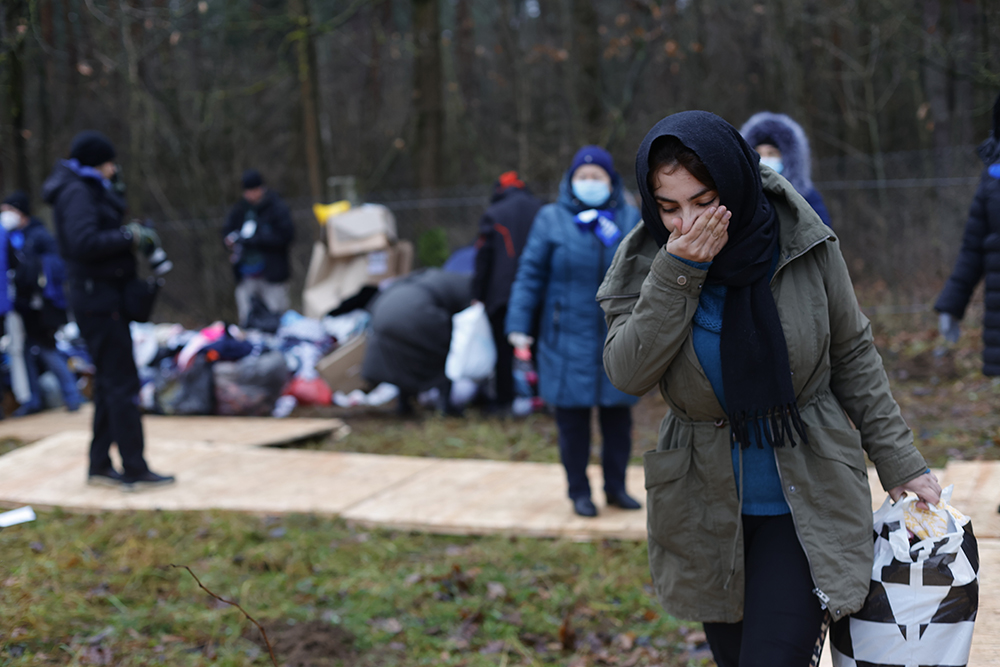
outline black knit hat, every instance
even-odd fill
[[[242,186],[244,190],[247,190],[257,188],[263,185],[264,181],[260,173],[254,169],[247,169],[242,176]]]
[[[77,160],[81,165],[94,167],[114,160],[116,156],[114,146],[106,136],[99,132],[91,130],[86,130],[77,134],[74,138],[71,146],[70,157]]]
[[[31,216],[31,211],[30,200],[25,192],[18,190],[11,193],[2,203],[9,205],[19,210],[24,216]]]

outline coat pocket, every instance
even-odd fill
[[[687,477],[691,464],[693,447],[688,446],[675,449],[645,452],[644,457],[645,485],[647,492],[647,521],[649,536],[668,551],[680,551],[690,546],[691,533],[697,529],[697,521],[691,505],[692,496]]]

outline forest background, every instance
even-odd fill
[[[175,263],[157,317],[193,325],[233,315],[232,280],[219,232],[226,208],[240,195],[239,174],[256,166],[295,210],[294,288],[301,288],[312,243],[319,235],[308,205],[342,196],[341,177],[352,176],[361,200],[385,202],[395,212],[403,238],[445,237],[451,250],[472,242],[493,181],[502,170],[519,169],[539,195],[551,200],[575,150],[587,142],[606,145],[631,188],[635,149],[650,125],[669,113],[694,108],[711,110],[738,126],[757,110],[784,112],[801,122],[812,143],[814,180],[826,199],[862,298],[891,308],[924,310],[951,268],[981,167],[973,148],[989,133],[993,102],[1000,90],[1000,3],[990,0],[624,0],[96,0],[2,0],[0,36],[0,192],[26,189],[43,216],[39,186],[78,130],[95,127],[109,135],[118,148],[131,216],[154,220]],[[435,264],[434,253],[425,251],[418,259]]]

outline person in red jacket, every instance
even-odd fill
[[[508,303],[520,256],[524,248],[535,217],[543,203],[530,192],[515,170],[502,173],[495,184],[491,202],[480,220],[473,283],[473,298],[483,304],[490,320],[497,352],[495,403],[489,408],[499,413],[509,412],[514,397],[513,370],[513,349],[503,333]]]

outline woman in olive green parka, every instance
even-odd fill
[[[866,318],[860,311],[836,237],[787,181],[765,166],[732,126],[711,113],[692,111],[669,116],[651,129],[637,155],[637,175],[644,220],[624,239],[597,295],[608,322],[603,364],[614,386],[639,396],[657,387],[670,408],[661,425],[657,450],[645,453],[650,568],[657,593],[666,610],[679,618],[703,622],[718,665],[807,665],[827,611],[834,622],[861,608],[868,591],[873,557],[871,504],[865,454],[874,462],[882,485],[895,499],[912,490],[925,502],[937,503],[940,491],[895,403]]]

